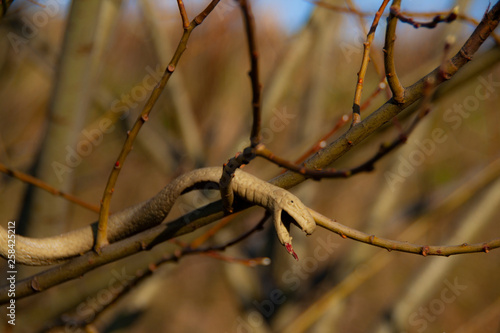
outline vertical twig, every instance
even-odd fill
[[[386,36],[385,40],[384,53],[384,61],[387,80],[390,88],[393,94],[393,99],[399,104],[403,104],[405,101],[404,97],[405,89],[399,80],[396,71],[394,60],[394,44],[396,39],[396,35],[395,33],[398,20],[394,13],[400,9],[401,0],[393,0],[393,3],[391,7],[391,11],[387,20]]]
[[[248,45],[251,67],[249,74],[251,80],[252,92],[252,105],[253,121],[250,138],[251,148],[253,148],[260,144],[261,138],[260,130],[261,124],[261,86],[259,78],[259,70],[257,44],[255,34],[255,23],[250,4],[245,0],[239,0],[239,4],[242,11]],[[224,208],[227,213],[231,213],[233,209],[232,205],[234,200],[234,195],[231,186],[231,182],[235,171],[243,165],[248,163],[254,157],[250,150],[246,150],[243,154],[238,154],[223,165],[223,172],[219,183],[221,196]]]
[[[189,21],[186,10],[184,4],[182,0],[177,0],[178,5],[182,21],[183,29],[187,29],[189,25]]]
[[[354,100],[353,104],[352,121],[351,127],[355,125],[361,121],[360,111],[361,111],[360,105],[363,86],[364,80],[368,66],[370,58],[370,50],[375,34],[376,29],[381,16],[387,5],[389,0],[384,0],[379,9],[375,15],[373,22],[369,31],[367,35],[367,39],[364,45],[363,57],[360,69],[358,73],[358,79],[355,92]]]
[[[259,79],[258,53],[255,35],[255,24],[250,5],[246,0],[240,0],[239,2],[242,10],[247,37],[248,44],[251,64],[251,69],[249,73],[251,79],[252,89],[252,99],[253,123],[251,133],[251,146],[254,147],[258,145],[261,139],[260,135],[261,119],[261,85]]]

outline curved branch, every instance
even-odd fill
[[[384,61],[387,81],[390,88],[393,94],[393,98],[398,104],[403,104],[405,100],[405,91],[404,87],[401,83],[397,75],[395,66],[394,61],[394,45],[396,38],[396,29],[398,18],[394,13],[399,11],[401,0],[394,0],[391,9],[387,22],[384,51]]]

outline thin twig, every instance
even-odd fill
[[[386,80],[385,75],[384,67],[383,62],[380,66],[377,59],[379,57],[371,56],[370,60],[376,73],[378,77],[383,78],[384,82]],[[368,33],[366,30],[366,23],[363,15],[357,15],[359,20],[360,28],[366,36]],[[346,5],[350,8],[352,12],[358,13],[360,12],[357,8],[353,0],[346,0]],[[382,89],[385,89],[389,99],[390,97],[390,90],[386,84]],[[375,13],[369,17],[373,17],[377,14]],[[379,50],[378,49],[374,49],[378,54]],[[382,55],[379,59],[383,59]]]
[[[385,41],[384,50],[384,61],[387,81],[391,91],[392,91],[394,101],[399,104],[403,104],[405,101],[405,89],[399,80],[396,71],[394,60],[394,46],[396,38],[396,28],[398,20],[391,9],[390,15],[387,20],[387,24]],[[393,0],[392,8],[399,10],[400,6],[401,0]]]
[[[259,69],[257,45],[255,33],[255,23],[250,4],[245,0],[239,0],[240,7],[242,11],[248,45],[249,54],[251,65],[251,69],[249,73],[252,89],[252,108],[253,122],[250,137],[251,147],[257,146],[261,140],[261,135],[260,131],[261,125],[261,86],[259,78]],[[227,213],[232,213],[233,209],[234,194],[231,186],[231,182],[235,171],[243,165],[248,164],[253,157],[242,154],[238,154],[223,165],[223,172],[219,183],[221,196],[224,208]]]
[[[239,0],[239,2],[243,15],[251,64],[251,69],[249,73],[252,87],[252,100],[253,122],[250,139],[252,148],[261,142],[261,135],[260,131],[261,125],[261,86],[259,76],[259,67],[258,56],[259,56],[255,34],[255,22],[250,5],[247,0]]]
[[[239,214],[235,213],[222,219],[212,227],[204,233],[196,238],[192,241],[189,243],[189,247],[193,248],[197,248],[199,247],[209,239],[213,237],[219,231],[224,227],[235,219]]]
[[[381,16],[387,5],[390,0],[384,0],[379,9],[375,15],[373,22],[367,35],[366,41],[367,42],[363,43],[364,48],[362,60],[360,69],[358,72],[358,78],[356,86],[352,110],[352,120],[351,127],[357,124],[361,121],[360,110],[361,96],[365,77],[370,59],[370,50],[375,34],[376,29]]]
[[[19,171],[14,170],[7,167],[4,164],[0,163],[0,171],[10,176],[18,179],[28,184],[30,184],[46,191],[54,195],[59,196],[82,207],[93,211],[99,213],[99,207],[91,204],[72,195],[59,190],[44,182],[32,176]]]
[[[184,4],[182,0],[177,0],[178,5],[180,14],[182,21],[183,29],[187,29],[189,26],[189,21],[188,17]]]
[[[382,238],[359,231],[341,224],[324,216],[314,210],[309,210],[319,226],[338,234],[343,238],[349,238],[357,241],[386,249],[390,251],[397,251],[425,256],[448,256],[469,253],[475,253],[482,252],[487,253],[494,249],[500,248],[500,239],[495,239],[487,242],[471,244],[464,243],[459,245],[435,245],[422,245]]]
[[[149,119],[149,115],[176,67],[182,55],[187,47],[187,43],[192,32],[197,26],[201,24],[206,17],[216,6],[219,0],[212,0],[210,4],[198,15],[195,18],[184,31],[176,50],[160,81],[156,85],[132,128],[127,134],[127,138],[110,174],[107,184],[102,197],[95,251],[99,252],[103,246],[108,244],[107,233],[107,224],[111,199],[117,179],[127,156],[132,149],[133,143],[139,132],[143,124]]]
[[[452,22],[456,20],[458,16],[458,6],[454,7],[452,11],[450,11],[447,15],[439,14],[435,16],[431,21],[427,22],[417,22],[412,18],[404,15],[399,9],[399,7],[391,6],[390,11],[391,9],[391,14],[398,18],[401,22],[411,24],[414,28],[418,28],[422,27],[431,29],[436,27],[440,23],[445,22],[443,23],[448,23]]]
[[[305,0],[315,5],[337,12],[345,14],[355,15],[363,17],[371,17],[375,14],[372,12],[364,12],[347,8],[340,6],[334,5],[318,0]],[[430,17],[443,16],[450,15],[450,12],[419,12],[401,11],[400,13],[404,16],[411,16]],[[463,14],[457,13],[457,19],[464,21],[474,26],[478,26],[479,22],[473,18],[467,15]],[[500,45],[500,37],[496,34],[493,31],[490,36]]]
[[[360,166],[352,169],[348,169],[338,170],[333,168],[319,169],[314,169],[308,168],[303,165],[299,165],[277,156],[262,144],[254,149],[256,157],[257,155],[275,164],[288,170],[302,175],[315,180],[326,178],[347,178],[361,172],[368,172],[373,171],[373,163],[391,150],[387,150],[385,146],[382,146],[376,156]]]

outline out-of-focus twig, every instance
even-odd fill
[[[422,27],[431,29],[436,27],[440,23],[445,22],[443,23],[448,23],[452,22],[456,20],[458,16],[458,7],[454,7],[452,11],[450,11],[447,15],[439,14],[435,16],[431,21],[427,22],[417,22],[412,18],[403,14],[399,9],[399,7],[393,6],[390,9],[392,14],[400,20],[401,22],[411,24],[414,28],[418,28]]]
[[[10,176],[18,179],[28,184],[35,186],[44,190],[54,195],[59,196],[80,206],[98,213],[99,211],[99,207],[86,202],[72,195],[57,189],[44,182],[39,179],[32,176],[19,171],[14,170],[5,166],[4,164],[0,163],[0,171]]]
[[[453,12],[455,12],[457,20],[461,20],[466,22],[474,26],[476,26],[480,23],[472,17],[462,13],[458,13],[456,7],[450,12],[440,12],[434,11],[426,12],[398,11],[402,16],[407,17],[413,16],[414,17],[427,17],[434,18],[438,17],[445,18],[453,15]],[[355,15],[365,17],[370,17],[375,14],[372,12],[365,12],[357,10],[354,10],[340,6],[334,5],[318,0],[305,0],[315,5],[337,12],[345,14]],[[500,45],[500,37],[493,32],[490,36],[495,39],[496,43]]]

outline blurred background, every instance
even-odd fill
[[[384,250],[344,238],[319,228],[309,238],[295,228],[292,232],[299,261],[295,261],[279,243],[269,220],[264,229],[225,251],[223,256],[244,261],[232,263],[205,255],[189,256],[162,266],[113,306],[101,313],[115,291],[150,264],[180,248],[174,241],[95,270],[79,278],[17,302],[15,328],[3,322],[0,332],[37,332],[62,322],[61,332],[84,332],[74,322],[89,323],[100,332],[500,332],[500,251],[434,258]],[[35,1],[15,0],[0,22],[0,162],[7,167],[32,175],[97,207],[111,170],[130,129],[173,54],[183,32],[176,1],[87,1],[73,14],[69,3],[61,0]],[[291,190],[311,208],[346,225],[374,235],[420,244],[451,245],[489,241],[500,236],[499,127],[500,83],[499,48],[492,37],[486,41],[472,62],[438,91],[431,113],[424,118],[405,144],[379,162],[373,172],[346,179],[307,181]],[[112,212],[150,198],[175,177],[194,168],[221,165],[249,143],[251,116],[250,66],[241,12],[235,1],[223,0],[193,33],[179,65],[143,127],[122,170],[111,203]],[[295,161],[330,131],[351,109],[366,34],[381,1],[327,1],[323,3],[356,9],[371,15],[361,16],[337,11],[302,0],[252,1],[256,23],[263,94],[263,142],[278,155]],[[403,85],[410,85],[440,64],[446,39],[455,36],[450,55],[457,53],[487,9],[486,1],[403,1],[402,10],[432,13],[417,19],[428,22],[438,10],[445,15],[458,4],[461,17],[450,24],[440,24],[434,29],[418,29],[398,23],[395,62]],[[3,173],[0,177],[0,225],[16,220],[16,233],[37,237],[56,235],[96,221],[99,214],[32,187]],[[391,97],[380,84],[384,77],[382,50],[385,31],[385,15],[378,27],[363,91],[363,119]],[[416,114],[407,111],[346,154],[334,167],[353,167],[369,159],[382,144],[396,138]],[[223,244],[256,225],[265,212],[257,207],[243,212],[213,236],[206,244]],[[186,194],[166,220],[218,198],[218,193]],[[258,158],[244,169],[267,181],[282,170]],[[188,16],[192,20],[210,1],[185,1]],[[246,259],[270,257],[271,265],[250,267]],[[18,267],[18,280],[42,270],[30,267]],[[206,232],[207,227],[180,239],[188,243]],[[349,129],[347,124],[325,141],[330,142]],[[6,262],[0,261],[3,282]]]

